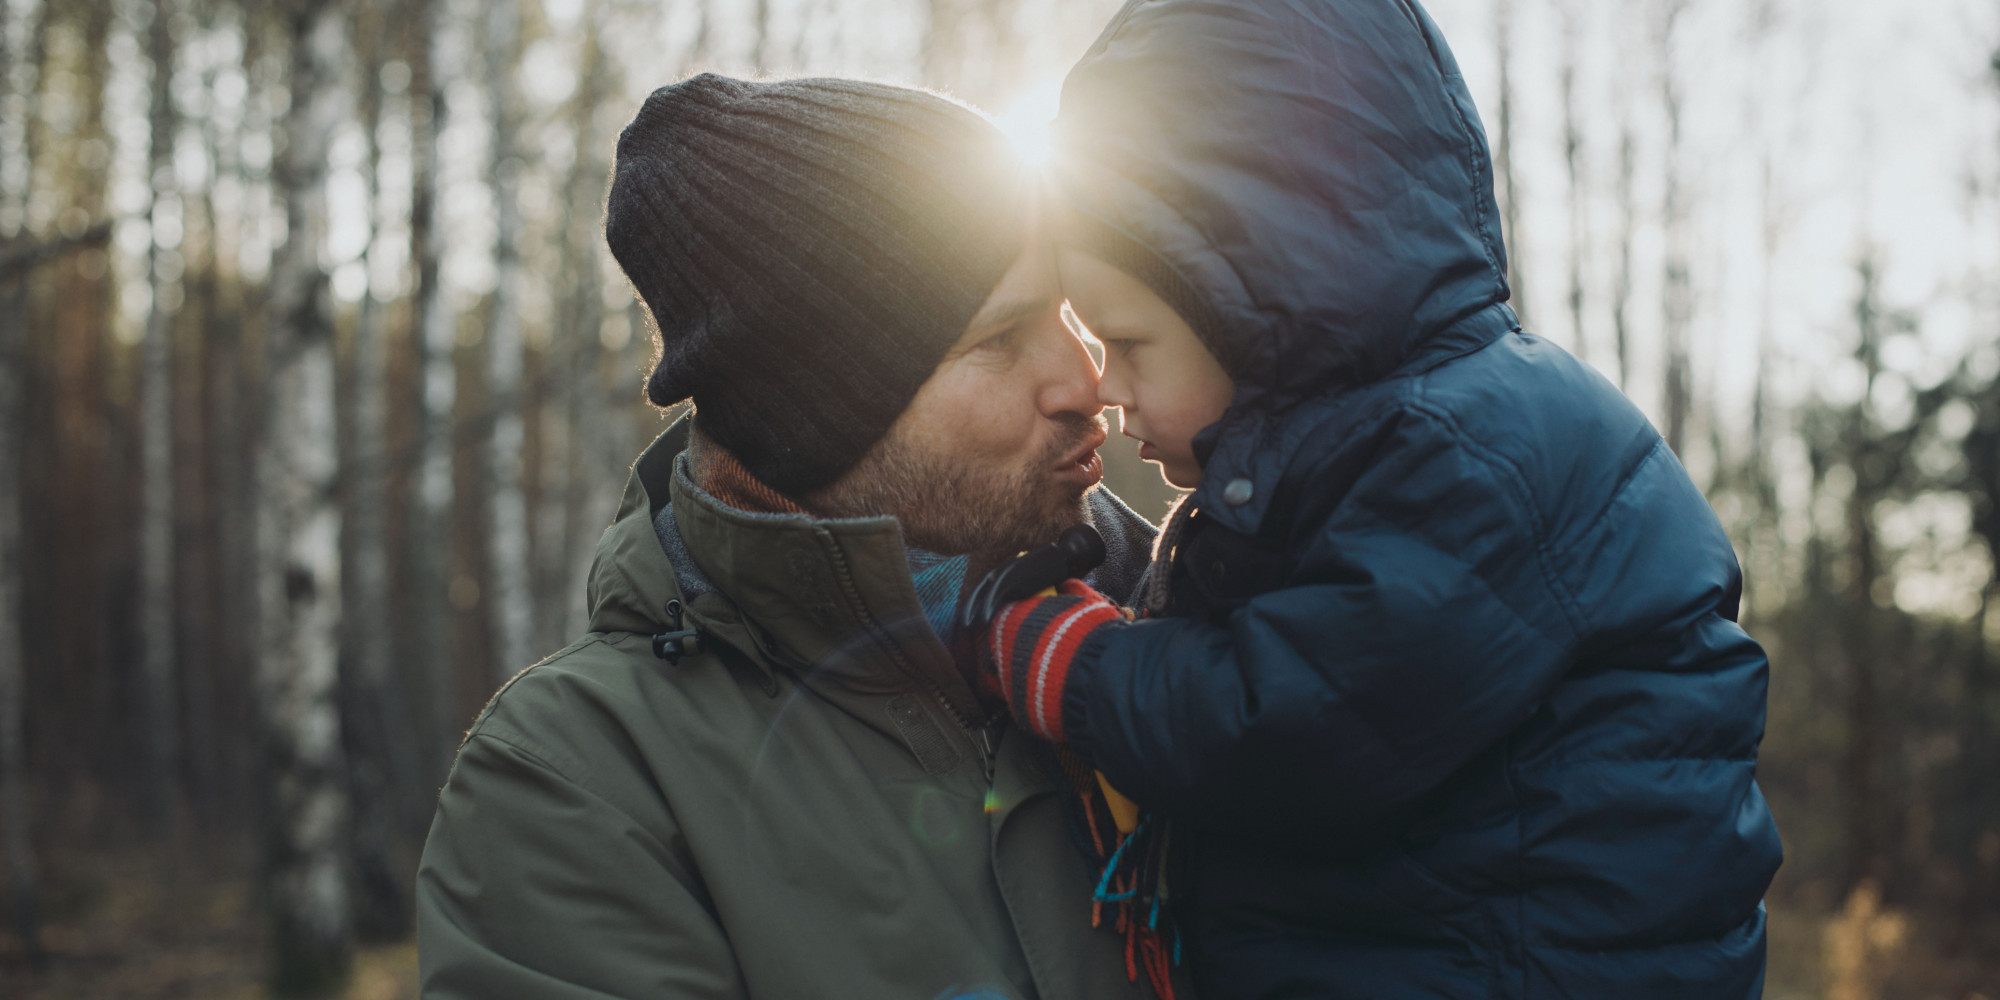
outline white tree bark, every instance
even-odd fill
[[[141,664],[145,728],[142,801],[153,832],[160,833],[177,799],[179,748],[179,689],[176,666],[173,428],[173,328],[180,292],[179,269],[168,264],[177,251],[164,234],[180,230],[180,202],[175,193],[172,159],[175,121],[171,98],[174,48],[170,4],[154,3],[148,33],[152,70],[149,164],[152,234],[148,260],[152,299],[144,331],[138,389],[141,514],[140,588]]]
[[[265,417],[258,457],[258,516],[260,648],[257,682],[266,744],[269,902],[273,910],[275,955],[274,986],[280,993],[311,991],[344,976],[351,945],[351,918],[345,845],[348,808],[337,691],[340,605],[340,534],[333,328],[328,282],[318,258],[327,228],[324,182],[331,138],[347,114],[342,75],[350,60],[343,9],[331,0],[302,0],[291,8],[291,103],[285,119],[286,144],[277,176],[288,223],[286,240],[272,264],[265,364]]]
[[[516,154],[519,112],[512,76],[519,48],[520,14],[516,0],[492,0],[485,8],[483,50],[492,123],[491,169],[496,207],[495,284],[486,339],[490,431],[487,444],[488,551],[492,596],[486,610],[494,632],[495,684],[532,663],[531,629],[533,625],[529,575],[529,523],[523,482],[524,404],[521,391],[524,347],[518,293],[522,277],[518,242],[522,231],[518,199],[519,158]]]

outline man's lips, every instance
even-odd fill
[[[1081,443],[1058,462],[1054,470],[1059,478],[1087,488],[1101,481],[1103,472],[1102,461],[1098,451],[1106,439],[1106,431],[1101,427],[1093,427]]]

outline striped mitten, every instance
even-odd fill
[[[1077,579],[1064,580],[1054,594],[1030,598],[1006,606],[990,625],[986,652],[994,678],[1007,701],[1017,724],[1048,740],[1063,742],[1062,700],[1070,669],[1086,638],[1100,630],[1125,626],[1126,618],[1115,603]]]

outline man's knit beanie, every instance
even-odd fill
[[[882,437],[936,368],[1025,244],[1024,178],[999,130],[970,109],[926,92],[858,81],[814,79],[759,83],[706,74],[654,91],[620,137],[605,219],[608,247],[652,313],[663,347],[647,387],[651,402],[664,407],[692,397],[701,429],[765,483],[787,496],[800,497],[834,481]]]

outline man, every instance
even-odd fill
[[[1084,518],[1105,534],[1112,555],[1094,585],[1129,597],[1147,556],[1152,528],[1095,486],[1103,431],[1090,358],[1062,323],[1048,258],[1028,250],[1024,185],[997,130],[968,110],[924,93],[848,81],[743,82],[705,75],[655,92],[621,136],[605,225],[610,248],[653,314],[664,344],[648,393],[662,407],[692,397],[696,416],[672,428],[638,460],[619,515],[602,540],[590,583],[591,633],[504,686],[471,729],[442,795],[419,875],[419,935],[426,998],[743,997],[1135,997],[1120,935],[1085,927],[1093,887],[1034,744],[981,699],[949,652],[951,611],[968,577]]]

